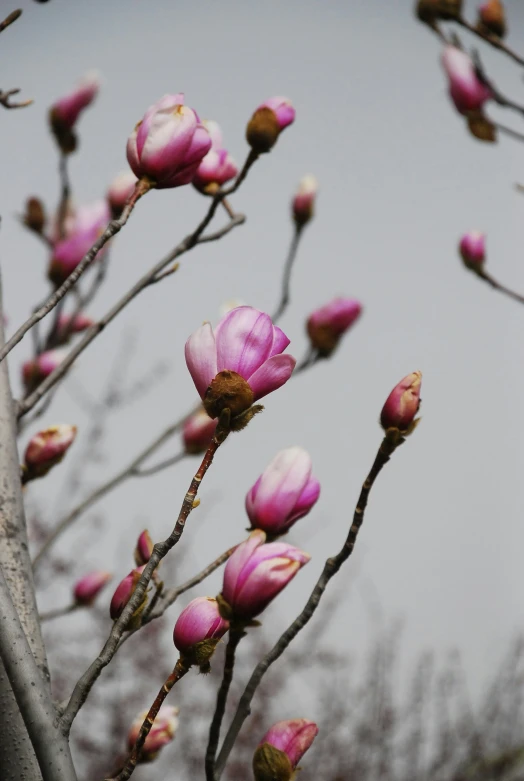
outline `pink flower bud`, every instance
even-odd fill
[[[115,591],[111,600],[110,607],[110,617],[115,620],[119,618],[135,589],[139,579],[146,565],[144,565],[134,569],[120,582]]]
[[[70,129],[74,126],[81,112],[92,103],[98,92],[100,85],[100,80],[98,75],[95,71],[87,73],[78,84],[74,90],[55,102],[51,107],[51,111],[64,126]]]
[[[318,184],[316,178],[311,175],[307,175],[300,181],[298,189],[292,201],[292,208],[293,218],[297,226],[302,226],[308,223],[312,218],[314,211],[314,206],[318,188]]]
[[[217,421],[210,418],[204,409],[200,409],[188,418],[185,422],[183,428],[183,440],[186,453],[193,454],[197,454],[204,453],[210,444],[216,429]]]
[[[211,148],[211,137],[194,110],[184,105],[184,94],[166,95],[150,107],[129,138],[127,145],[127,159],[132,169],[138,178],[146,177],[152,181],[157,188],[165,188],[183,185],[191,182],[201,161]]]
[[[112,578],[112,574],[104,571],[94,571],[85,575],[77,581],[74,587],[74,597],[77,604],[88,606],[92,604],[100,592],[104,587]]]
[[[30,392],[57,368],[67,355],[67,349],[62,348],[47,351],[32,359],[25,362],[22,367],[22,376],[27,391]]]
[[[209,120],[203,120],[203,124],[209,133],[212,143],[211,149],[209,151],[200,163],[193,179],[193,184],[200,192],[212,194],[228,181],[237,176],[238,169],[234,161],[228,152],[222,145],[222,135],[219,125],[215,121]]]
[[[255,755],[253,763],[256,781],[268,781],[271,777],[268,773],[271,767],[272,760],[278,762],[278,754],[268,751],[266,747],[272,747],[287,756],[291,772],[295,769],[302,757],[311,746],[319,730],[314,722],[302,718],[277,722],[271,727],[262,739]]]
[[[109,206],[105,200],[100,200],[90,205],[80,208],[69,225],[66,237],[57,241],[54,247],[48,271],[48,277],[58,288],[77,266],[92,246],[102,234],[109,223],[110,217]],[[107,249],[108,244],[97,254],[97,259],[101,258]]]
[[[501,38],[505,37],[506,31],[506,22],[504,6],[501,0],[488,0],[479,7],[478,12],[478,22],[477,27],[481,32],[491,34]]]
[[[163,747],[168,744],[174,739],[179,723],[178,717],[179,712],[179,708],[170,706],[162,706],[144,743],[139,763],[152,761]],[[133,722],[128,735],[128,749],[131,750],[135,744],[144,720],[149,712],[146,710],[139,714]]]
[[[107,199],[111,212],[112,218],[118,218],[121,214],[128,199],[134,191],[137,182],[137,178],[133,172],[127,170],[119,173],[112,182],[107,192]]]
[[[386,430],[390,428],[394,428],[399,429],[402,433],[406,432],[409,433],[413,426],[420,404],[420,394],[422,374],[419,370],[410,374],[404,378],[397,384],[388,397],[382,410],[380,420],[382,427]]]
[[[305,450],[299,447],[291,447],[278,453],[273,459],[246,496],[246,510],[253,528],[259,528],[271,535],[279,535],[284,533],[300,518],[306,515],[317,501],[320,493],[320,485],[318,480],[311,476],[311,458]]]
[[[274,326],[269,316],[251,307],[241,306],[228,313],[219,323],[214,332],[209,322],[203,325],[186,341],[185,352],[186,362],[198,392],[203,400],[205,409],[212,418],[218,417],[223,409],[230,408],[232,418],[244,413],[254,402],[283,385],[291,376],[296,361],[291,355],[281,355],[290,342],[280,328]]]
[[[137,542],[134,553],[135,563],[139,566],[147,564],[151,556],[153,550],[154,544],[149,534],[148,530],[144,530],[139,536]]]
[[[32,478],[45,475],[55,465],[61,461],[76,437],[77,427],[72,425],[64,424],[59,424],[41,431],[32,437],[26,449],[24,460],[28,475]]]
[[[341,337],[353,324],[360,317],[362,310],[362,305],[358,300],[338,297],[334,299],[323,307],[313,312],[307,320],[307,331],[312,345],[322,356],[329,356],[337,346]]]
[[[249,538],[238,546],[228,561],[224,573],[222,596],[231,608],[233,616],[242,619],[252,619],[264,610],[267,606],[294,577],[300,568],[310,560],[310,555],[286,543],[276,542],[265,544],[266,533],[257,529],[250,534]]]
[[[73,334],[82,332],[94,325],[95,320],[82,313],[74,315],[61,314],[58,319],[58,323],[56,336],[59,343],[62,344],[68,341]]]
[[[181,613],[176,622],[174,629],[173,640],[176,647],[181,653],[191,652],[196,645],[208,640],[219,640],[229,630],[229,622],[220,616],[217,600],[213,598],[200,597],[191,601]]]
[[[480,81],[471,58],[464,52],[455,46],[447,45],[444,50],[442,57],[442,63],[448,78],[450,97],[459,113],[464,114],[481,109],[484,103],[491,97],[491,93],[487,86]]]
[[[295,117],[295,110],[288,98],[280,97],[273,97],[260,105],[253,115],[247,126],[246,133],[246,138],[253,150],[258,154],[269,152],[276,142],[281,131],[293,122]]]
[[[459,252],[466,267],[475,271],[479,271],[483,266],[485,259],[485,234],[478,231],[470,231],[462,236],[459,245]]]

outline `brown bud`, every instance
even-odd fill
[[[29,229],[38,234],[41,235],[46,223],[46,217],[43,204],[39,198],[35,197],[31,197],[27,199],[26,204],[25,213],[23,217],[23,222]]]
[[[416,7],[416,13],[419,19],[424,22],[429,24],[433,24],[438,20],[449,20],[461,18],[462,6],[462,0],[418,0]]]
[[[506,23],[505,10],[501,0],[487,0],[479,9],[477,28],[481,33],[494,35],[500,38],[504,37],[507,30]]]
[[[49,120],[51,129],[59,147],[63,154],[69,154],[75,151],[77,147],[77,137],[73,130],[64,123],[55,109],[51,109],[49,113]]]
[[[334,350],[337,346],[340,340],[340,334],[335,332],[328,324],[316,324],[308,321],[307,326],[307,330],[311,344],[318,352],[322,357],[328,357]]]
[[[263,107],[256,110],[248,124],[246,130],[246,138],[253,151],[259,154],[269,152],[276,142],[280,132],[280,128],[277,117],[274,111],[267,107]]]
[[[291,781],[294,774],[293,768],[287,754],[268,743],[264,743],[256,749],[253,758],[253,770],[255,781]]]
[[[485,116],[480,112],[471,112],[467,118],[467,125],[470,132],[474,137],[481,141],[493,143],[497,141],[497,130],[495,125]]]
[[[218,373],[212,381],[207,390],[203,402],[204,407],[211,418],[218,418],[223,410],[230,409],[231,420],[240,415],[250,408],[254,401],[254,394],[247,381],[234,371],[225,370]]]

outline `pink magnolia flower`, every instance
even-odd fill
[[[39,432],[32,437],[27,446],[24,457],[25,467],[30,477],[40,477],[46,474],[51,468],[62,460],[65,454],[74,441],[77,433],[77,427],[69,424],[59,424],[48,428]]]
[[[210,120],[204,120],[203,124],[207,130],[211,138],[212,146],[200,163],[193,179],[193,184],[199,192],[212,193],[224,184],[235,177],[238,172],[238,168],[230,154],[222,145],[222,134],[219,126],[217,122]]]
[[[208,640],[220,639],[229,629],[229,622],[220,616],[217,600],[213,598],[200,597],[191,601],[181,613],[177,620],[174,628],[173,639],[176,648],[182,653],[190,652],[198,643]]]
[[[82,332],[94,325],[94,320],[88,316],[82,313],[75,315],[61,314],[58,319],[57,331],[56,335],[57,339],[60,344],[65,343],[73,334]]]
[[[100,85],[100,80],[98,74],[93,71],[87,74],[82,79],[74,90],[58,100],[51,107],[51,116],[61,123],[63,127],[70,129],[75,125],[80,114],[86,107],[90,105],[98,93]]]
[[[74,599],[77,604],[88,606],[93,603],[99,593],[112,578],[112,574],[105,571],[94,571],[85,575],[77,581],[74,587]]]
[[[291,102],[287,97],[277,96],[267,100],[259,106],[257,110],[268,108],[273,112],[277,120],[278,126],[281,131],[294,122],[296,112]]]
[[[173,95],[166,95],[150,107],[129,138],[127,145],[127,159],[132,169],[138,178],[147,177],[158,188],[165,188],[183,185],[191,182],[201,161],[211,148],[211,137],[194,110],[184,105],[184,95],[180,93]]]
[[[153,550],[154,544],[147,529],[139,535],[134,553],[135,564],[136,563],[138,567],[147,564],[151,556]]]
[[[228,561],[224,573],[222,596],[231,608],[234,616],[241,619],[252,619],[264,610],[267,606],[294,577],[300,568],[310,560],[310,555],[286,543],[281,542],[265,543],[266,533],[258,529],[250,534],[249,538],[238,546]]]
[[[339,297],[334,299],[324,306],[313,312],[307,320],[307,331],[313,347],[322,355],[328,356],[338,344],[341,337],[353,324],[361,316],[362,306],[359,300]]]
[[[120,582],[115,591],[111,600],[110,607],[110,617],[115,620],[119,618],[135,589],[139,579],[146,565],[144,565],[134,569]]]
[[[470,231],[462,236],[459,245],[459,251],[463,261],[467,268],[476,271],[482,268],[485,260],[485,234],[478,231]]]
[[[183,428],[183,442],[186,453],[193,454],[199,454],[205,452],[210,444],[216,429],[217,421],[210,418],[204,409],[200,409],[188,418],[185,422]]]
[[[396,428],[403,432],[409,432],[420,406],[420,394],[422,374],[419,370],[408,375],[397,384],[388,397],[382,410],[380,420],[382,427],[386,430],[390,428]]]
[[[312,464],[310,456],[304,449],[295,446],[281,451],[277,454],[246,495],[246,510],[253,528],[259,528],[271,535],[279,535],[285,533],[300,518],[306,515],[317,501],[320,493],[320,482],[311,475]]]
[[[35,358],[25,362],[22,366],[22,376],[26,390],[30,391],[38,385],[57,368],[67,355],[67,350],[63,348],[46,351]]]
[[[315,201],[318,190],[318,184],[316,178],[311,175],[307,175],[301,179],[297,191],[292,202],[292,208],[293,218],[297,226],[302,226],[308,223],[311,219],[313,215]]]
[[[110,185],[107,192],[107,199],[111,212],[112,218],[118,218],[121,214],[128,199],[134,191],[138,180],[132,171],[127,170],[119,173],[114,179]]]
[[[280,328],[274,326],[269,316],[251,307],[241,306],[228,313],[219,323],[214,332],[209,322],[203,325],[186,341],[185,352],[186,362],[198,392],[210,417],[218,417],[222,409],[229,407],[234,418],[250,407],[252,403],[280,387],[291,377],[296,361],[292,356],[282,354],[290,341]]]
[[[162,748],[173,740],[179,724],[178,716],[179,712],[179,708],[171,706],[162,706],[146,739],[140,756],[139,763],[149,762],[154,759]],[[131,726],[128,736],[128,749],[131,750],[134,746],[145,718],[149,712],[145,710],[136,717]]]
[[[463,115],[473,111],[478,111],[491,96],[489,88],[481,82],[475,70],[474,64],[469,56],[456,46],[447,45],[442,55],[442,63],[448,78],[450,96],[457,110]]]
[[[104,200],[100,200],[92,204],[80,208],[67,227],[67,235],[55,243],[48,272],[48,277],[56,286],[60,286],[78,265],[86,254],[101,235],[107,226],[111,217],[108,203]],[[107,249],[108,244],[98,253],[97,258],[101,258]]]
[[[289,761],[291,769],[294,771],[302,757],[311,746],[319,730],[315,722],[302,718],[282,721],[274,724],[263,737],[255,754],[253,763],[256,781],[263,778],[263,767],[267,762],[271,764],[271,751],[264,756],[263,748],[270,746],[285,754]],[[262,774],[257,775],[257,765],[261,766]]]

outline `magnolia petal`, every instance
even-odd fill
[[[217,373],[217,368],[215,338],[210,323],[205,323],[191,335],[187,341],[185,347],[185,357],[187,366],[200,396],[203,398],[208,387]]]
[[[261,398],[285,384],[291,376],[297,360],[291,355],[285,354],[283,355],[276,355],[268,359],[249,379],[249,384],[254,393],[255,401]]]

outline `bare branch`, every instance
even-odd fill
[[[273,322],[277,322],[281,318],[290,302],[290,289],[291,275],[298,248],[302,232],[303,225],[296,225],[294,231],[291,243],[285,264],[282,282],[282,288],[280,301],[272,317]]]
[[[524,66],[524,58],[518,54],[509,47],[497,36],[486,31],[480,30],[462,17],[458,18],[455,22],[493,47],[503,52],[520,65]]]
[[[74,612],[84,606],[75,602],[65,607],[58,608],[45,613],[40,614],[39,617],[40,621],[43,622],[51,620],[55,618],[64,616]]]
[[[18,19],[22,14],[22,9],[17,9],[9,14],[0,24],[0,33],[4,31],[4,30]]]
[[[22,101],[12,101],[11,98],[13,95],[17,95],[21,91],[19,87],[7,90],[0,90],[0,104],[9,109],[23,108],[29,106],[34,102],[33,99],[29,99]]]

